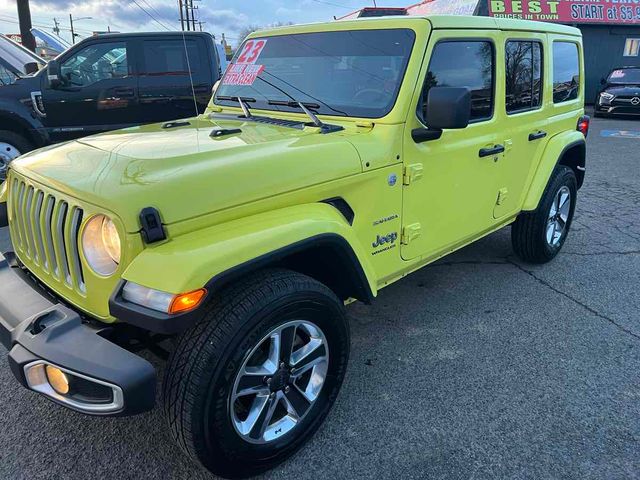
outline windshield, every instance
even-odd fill
[[[36,28],[32,28],[31,31],[34,36],[41,41],[47,46],[58,54],[62,53],[72,46],[72,45],[67,42],[61,38],[55,35],[50,34],[46,32]]]
[[[614,70],[610,75],[608,79],[608,83],[633,84],[640,84],[640,68],[628,68],[626,69],[622,69]]]
[[[41,66],[45,64],[44,60],[39,57],[22,46],[1,35],[0,36],[0,59],[4,60],[15,72],[20,72],[21,74],[25,74],[25,64],[35,62]]]
[[[250,39],[238,51],[216,91],[215,104],[237,106],[237,102],[231,101],[229,97],[241,97],[253,108],[273,110],[300,111],[294,107],[283,105],[270,105],[269,102],[281,102],[294,101],[312,105],[315,113],[370,118],[379,118],[389,113],[395,103],[412,49],[415,37],[414,31],[407,29],[386,29],[382,30],[362,30],[299,34]]]

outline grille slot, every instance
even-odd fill
[[[9,205],[12,216],[10,222],[15,242],[14,246],[20,255],[18,256],[29,260],[52,279],[82,294],[86,292],[83,270],[79,249],[79,241],[80,229],[84,213],[82,208],[55,197],[56,196],[18,178],[14,178],[10,192]]]

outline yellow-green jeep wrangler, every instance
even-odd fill
[[[229,476],[249,475],[271,468],[298,450],[322,423],[337,396],[346,371],[350,341],[345,305],[354,299],[371,303],[381,288],[471,242],[510,224],[515,253],[525,262],[542,263],[553,259],[566,240],[585,170],[584,78],[580,32],[567,26],[486,18],[435,16],[369,19],[285,28],[255,33],[241,46],[205,113],[195,118],[117,131],[31,152],[12,163],[0,201],[15,251],[0,257],[0,338],[9,351],[10,368],[22,385],[76,411],[99,415],[133,415],[155,407],[156,369],[134,352],[173,344],[162,386],[162,403],[170,431],[184,451],[214,473]]]

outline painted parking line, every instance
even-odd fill
[[[599,134],[603,137],[610,137],[627,138],[640,139],[640,131],[626,130],[602,130]]]

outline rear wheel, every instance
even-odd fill
[[[31,143],[22,136],[12,131],[0,130],[0,182],[6,178],[6,174],[9,163],[19,156],[33,149]]]
[[[522,212],[513,224],[511,233],[512,243],[515,253],[523,260],[530,263],[546,263],[553,259],[561,249],[567,237],[572,221],[576,203],[577,191],[577,183],[574,171],[570,168],[565,166],[558,166],[554,171],[544,192],[538,208],[532,212]]]
[[[275,466],[300,449],[320,425],[328,413],[337,395],[344,377],[349,355],[349,330],[342,302],[327,287],[304,275],[284,270],[269,270],[260,273],[219,294],[199,323],[181,336],[167,368],[163,388],[164,409],[174,438],[187,453],[215,474],[230,477],[243,477],[257,474]]]

